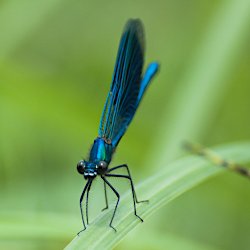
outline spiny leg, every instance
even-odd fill
[[[102,211],[106,210],[107,208],[108,210],[108,203],[107,192],[106,187],[106,183],[104,180],[104,189],[105,199],[106,207],[103,208]]]
[[[89,192],[92,184],[92,180],[90,180],[90,182],[88,186],[86,198],[86,217],[87,225],[90,223],[87,221],[89,221],[88,218],[88,202]]]
[[[185,142],[183,146],[190,152],[204,157],[212,163],[216,165],[221,166],[230,170],[238,173],[246,177],[250,178],[250,170],[236,163],[222,159],[221,157],[214,152],[206,148],[199,144],[195,143]]]
[[[104,176],[101,176],[101,177],[104,181],[111,189],[115,194],[117,197],[117,203],[116,203],[114,211],[110,222],[109,226],[114,229],[115,233],[116,231],[116,230],[112,225],[113,220],[118,206],[120,200],[120,196],[119,194],[113,186],[108,182]]]
[[[106,174],[105,177],[112,177],[125,178],[130,180],[131,187],[133,199],[134,211],[135,216],[138,217],[141,221],[142,223],[143,221],[143,220],[138,214],[137,216],[136,204],[136,200],[135,193],[133,191],[133,185],[131,177],[126,175],[114,174]]]
[[[78,232],[77,235],[79,236],[80,233],[86,229],[86,225],[85,225],[83,212],[82,207],[82,201],[85,193],[90,183],[89,181],[88,181],[85,186],[81,195],[80,200],[80,208],[82,221],[84,228],[84,229]]]
[[[122,168],[126,168],[131,184],[133,194],[135,197],[135,199],[136,203],[149,202],[149,200],[146,200],[138,201],[134,186],[131,174],[130,173],[129,169],[127,165],[128,164],[123,164],[118,166],[117,166],[109,169],[108,172],[109,173],[117,169]]]

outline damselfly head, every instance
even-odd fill
[[[77,167],[77,171],[84,176],[85,179],[93,178],[97,176],[97,165],[95,163],[89,162],[82,160],[78,162]]]

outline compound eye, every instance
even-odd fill
[[[98,164],[98,168],[102,170],[103,170],[107,169],[108,165],[107,162],[103,161],[100,161]]]
[[[85,162],[82,160],[78,162],[77,166],[77,170],[80,174],[84,174],[85,168]]]

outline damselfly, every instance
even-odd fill
[[[114,152],[119,142],[133,118],[136,111],[151,80],[158,70],[159,66],[157,62],[150,63],[143,76],[142,72],[144,61],[144,35],[142,22],[138,19],[130,19],[127,23],[124,29],[120,42],[110,90],[102,114],[97,138],[95,139],[87,160],[82,160],[78,162],[77,167],[78,172],[83,175],[87,182],[80,197],[80,207],[84,231],[86,228],[82,206],[83,199],[86,192],[86,222],[88,225],[88,201],[89,193],[92,183],[96,176],[100,176],[104,183],[104,190],[106,205],[108,209],[107,193],[106,188],[110,188],[116,196],[117,200],[109,225],[112,228],[116,231],[112,224],[120,199],[120,195],[113,185],[107,179],[114,177],[128,179],[130,182],[133,200],[134,214],[143,222],[142,218],[137,213],[136,208],[136,204],[140,202],[137,198],[134,186],[128,166],[124,164],[111,168],[109,166]],[[126,175],[112,173],[113,171],[121,168],[125,169],[127,173]]]

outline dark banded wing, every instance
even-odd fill
[[[124,134],[134,115],[150,82],[158,70],[159,66],[157,62],[154,62],[149,65],[143,77],[142,76],[142,71],[144,60],[144,42],[143,25],[139,19],[129,20],[124,29],[121,39],[119,48],[115,67],[110,91],[107,98],[102,115],[99,130],[99,136],[112,143],[112,147],[116,147]]]
[[[106,101],[101,119],[99,130],[99,136],[102,137],[111,142],[114,147],[116,146],[125,132],[133,117],[138,106],[138,98],[140,90],[142,70],[144,61],[144,40],[143,27],[141,22],[138,18],[134,20],[130,19],[127,23],[121,38],[115,67],[110,91]]]

